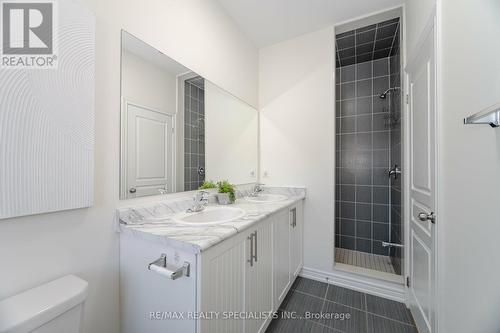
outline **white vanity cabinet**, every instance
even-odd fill
[[[275,309],[277,309],[285,297],[291,285],[302,268],[303,262],[302,247],[303,213],[302,204],[300,203],[286,210],[279,212],[272,218],[273,232],[273,263],[274,268],[273,273],[273,304]]]
[[[266,324],[265,318],[251,319],[236,318],[231,316],[272,311],[272,224],[266,219],[239,234],[208,250],[201,255],[200,274],[198,278],[200,286],[199,301],[201,312],[216,312],[221,316],[217,319],[200,320],[200,332],[211,332],[215,333],[226,332],[260,332],[262,327]]]
[[[264,332],[272,318],[271,313],[277,310],[302,266],[302,199],[293,205],[283,208],[248,228],[198,254],[184,253],[164,245],[151,243],[145,239],[139,239],[131,235],[122,235],[121,251],[122,333],[148,332],[237,333],[253,333]],[[174,280],[147,270],[147,264],[163,253],[177,265],[186,261],[190,262],[190,274]],[[151,312],[173,313],[182,312],[185,319],[151,319]],[[201,318],[189,318],[189,313],[193,313]]]

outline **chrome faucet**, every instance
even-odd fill
[[[250,195],[251,197],[255,197],[259,195],[258,194],[263,192],[265,190],[261,187],[265,185],[265,184],[260,183],[256,183]]]
[[[208,204],[208,197],[209,193],[206,191],[198,191],[193,199],[193,203],[192,207],[187,210],[187,212],[200,212],[204,210]]]
[[[402,174],[401,173],[401,170],[397,164],[394,165],[394,166],[388,173],[389,178],[393,176],[395,178],[393,179],[398,179],[398,175]]]

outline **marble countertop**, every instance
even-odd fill
[[[270,203],[257,203],[248,201],[244,198],[247,193],[240,193],[235,203],[229,207],[242,208],[246,213],[242,218],[229,222],[213,225],[207,225],[199,226],[176,223],[171,217],[186,210],[192,206],[192,196],[139,205],[117,209],[119,224],[119,232],[126,233],[142,239],[161,243],[167,246],[191,253],[199,253],[246,229],[269,216],[304,199],[306,195],[306,189],[302,187],[266,187],[264,193],[287,195],[287,200]],[[213,198],[209,206],[216,205]]]

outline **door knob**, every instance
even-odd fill
[[[129,192],[132,193],[136,193],[136,188],[130,188]]]
[[[422,212],[418,214],[418,216],[420,221],[430,221],[431,223],[435,223],[435,216],[433,212],[432,212],[429,214]]]

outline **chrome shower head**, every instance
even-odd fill
[[[379,95],[380,100],[381,99],[385,99],[387,98],[387,94],[391,91],[392,88],[391,88],[389,89],[388,89],[384,92]]]
[[[390,88],[388,89],[384,92],[379,95],[379,98],[384,99],[388,98],[387,97],[387,94],[392,91],[395,91],[400,88],[396,87],[393,87],[395,88]]]

